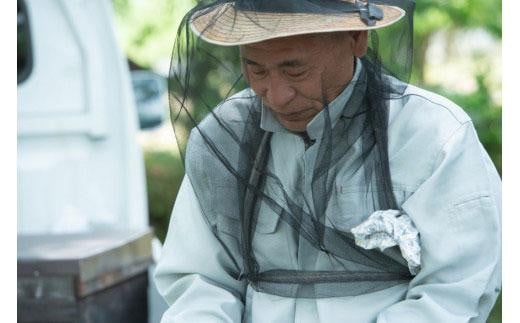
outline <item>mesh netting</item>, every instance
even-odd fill
[[[334,206],[341,202],[335,197],[339,182],[358,187],[367,216],[373,211],[383,209],[400,209],[392,185],[387,149],[388,110],[392,100],[401,100],[410,74],[412,54],[412,20],[414,3],[410,1],[389,1],[351,2],[331,0],[327,1],[229,1],[202,2],[186,15],[179,29],[172,57],[169,86],[171,114],[176,137],[185,162],[186,173],[193,187],[205,218],[233,262],[233,268],[227,269],[239,279],[245,279],[258,291],[283,296],[309,298],[358,295],[391,287],[411,279],[406,263],[396,247],[385,251],[365,250],[357,246],[349,230],[354,224],[338,225]],[[343,86],[350,91],[345,102],[331,110],[339,102],[329,99],[324,88],[321,98],[321,111],[313,118],[321,120],[317,137],[311,138],[307,131],[286,131],[303,139],[310,160],[308,176],[302,181],[289,177],[277,163],[281,152],[273,150],[280,134],[266,130],[261,126],[262,120],[271,109],[264,96],[249,88],[250,79],[238,46],[222,46],[222,41],[212,44],[211,39],[249,33],[251,39],[278,29],[286,22],[279,13],[294,13],[303,15],[352,16],[369,28],[384,20],[387,6],[399,7],[407,14],[389,27],[369,30],[367,53],[361,57],[337,57],[336,60],[352,60],[357,77],[348,75],[349,82]],[[259,247],[278,240],[272,236],[277,235],[297,251],[284,256],[298,261],[283,265],[263,254],[259,256]],[[272,232],[264,233],[265,222],[276,224]],[[291,156],[283,156],[284,165],[292,163]],[[243,26],[249,20],[249,30]],[[242,38],[242,46],[248,43]]]

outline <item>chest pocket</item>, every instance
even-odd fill
[[[256,232],[263,234],[270,234],[275,233],[278,227],[280,220],[280,216],[273,211],[267,204],[261,203],[260,205],[259,214],[256,226]]]
[[[260,259],[262,264],[266,262],[267,256],[265,256],[274,250],[278,252],[282,252],[281,248],[273,248],[273,245],[280,244],[280,235],[275,235],[280,221],[278,216],[274,214],[268,214],[274,216],[266,217],[257,223],[255,236],[253,241],[254,251],[257,259]],[[242,225],[240,219],[230,217],[230,216],[219,214],[217,217],[216,225],[217,233],[221,241],[231,253],[231,256],[235,257],[237,263],[243,263],[240,257],[242,250],[240,245],[242,240]],[[287,259],[287,254],[285,253],[281,259]],[[254,243],[258,241],[262,243]],[[282,243],[284,246],[286,243]]]
[[[271,210],[271,209],[264,205],[260,213],[256,226],[256,232],[264,234],[269,234],[274,233],[277,229],[280,221],[280,217]],[[219,215],[217,221],[217,229],[218,231],[234,237],[239,240],[242,228],[241,225],[241,221],[238,219],[223,215]]]
[[[239,213],[238,207],[232,210],[224,209],[221,210],[217,208],[222,204],[217,201],[215,203],[215,211],[218,215],[216,223],[216,227],[218,232],[233,236],[236,239],[240,241],[242,232],[242,224],[238,213]],[[274,233],[278,226],[280,219],[278,215],[273,212],[265,202],[261,201],[260,204],[260,211],[256,227],[256,232],[265,234]],[[237,204],[241,202],[237,200],[232,202]]]
[[[375,211],[380,209],[378,205],[378,192],[374,190],[366,190],[360,187],[352,187],[337,185],[335,193],[331,197],[326,213],[327,219],[326,224],[336,229],[343,231],[347,231],[361,223],[371,214]],[[402,205],[406,199],[410,194],[403,190],[396,188],[393,192],[397,202],[398,206]]]

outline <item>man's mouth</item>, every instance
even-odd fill
[[[287,121],[296,121],[303,120],[308,118],[310,113],[313,109],[312,108],[308,108],[300,111],[288,113],[276,113],[278,116],[280,118]]]

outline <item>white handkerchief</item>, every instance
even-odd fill
[[[373,213],[363,222],[351,230],[352,234],[354,235],[356,244],[365,249],[371,249],[378,248],[382,251],[389,247],[398,245],[404,258],[408,263],[409,270],[412,275],[416,275],[420,269],[420,255],[421,251],[419,237],[419,233],[415,227],[410,217],[398,210],[380,210]]]

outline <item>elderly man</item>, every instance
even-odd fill
[[[446,99],[405,83],[411,54],[410,41],[413,2],[407,1],[354,2],[336,0],[220,1],[193,9],[184,21],[184,42],[178,41],[172,87],[174,125],[189,119],[193,124],[185,157],[186,173],[174,207],[169,230],[155,276],[157,286],[170,306],[162,319],[166,322],[485,322],[499,292],[501,283],[500,180],[495,168],[479,142],[471,120],[458,106]],[[190,77],[197,65],[196,54],[217,59],[216,71],[229,69],[206,45],[239,46],[242,72],[248,87],[226,98],[200,122],[196,122],[197,94]],[[379,40],[373,30],[392,25],[397,27]]]

